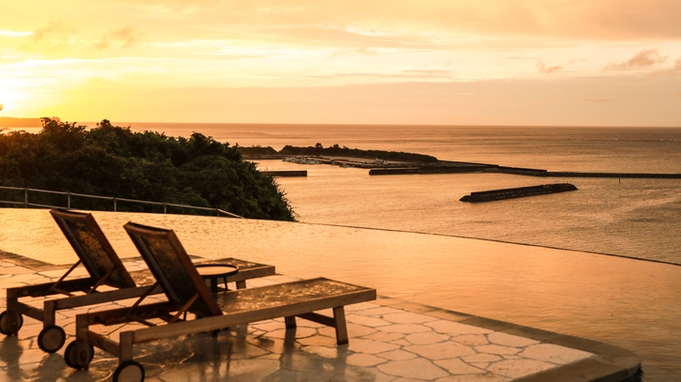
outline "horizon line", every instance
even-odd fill
[[[651,125],[565,125],[517,124],[407,124],[385,123],[313,123],[307,122],[303,123],[287,122],[283,123],[265,122],[185,122],[163,121],[124,121],[115,123],[110,119],[104,118],[99,121],[87,121],[83,122],[71,121],[80,124],[97,124],[104,120],[109,120],[113,125],[122,124],[128,124],[127,128],[134,124],[189,124],[213,125],[217,124],[226,125],[256,125],[261,126],[265,125],[298,126],[384,126],[407,127],[415,127],[419,126],[426,127],[516,127],[539,128],[670,128],[674,129],[681,128],[681,126]],[[55,116],[51,117],[22,117],[0,116],[0,119],[31,120],[41,120],[44,118],[55,118]],[[18,127],[43,127],[40,125],[34,126],[15,126]]]

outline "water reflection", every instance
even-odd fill
[[[681,304],[681,267],[586,253],[443,236],[331,226],[327,225],[171,215],[96,213],[95,217],[121,257],[135,256],[135,250],[121,226],[128,221],[174,229],[189,253],[211,258],[232,256],[275,265],[279,273],[302,277],[324,276],[375,288],[380,294],[515,323],[606,342],[632,350],[641,356],[647,382],[680,379],[681,339]],[[1,210],[3,221],[25,221],[17,230],[4,229],[0,241],[0,249],[16,253],[33,253],[38,259],[48,262],[67,263],[75,261],[75,257],[47,211]]]

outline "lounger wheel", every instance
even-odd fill
[[[66,339],[66,335],[64,330],[60,326],[54,325],[48,325],[41,330],[38,337],[38,345],[40,349],[48,353],[53,353],[60,349],[64,344]]]
[[[19,330],[23,324],[23,317],[21,314],[11,311],[6,311],[0,313],[0,333],[9,336],[16,336]]]
[[[114,373],[112,378],[113,382],[142,382],[145,377],[145,372],[143,366],[137,362],[132,360],[128,360],[121,363],[116,369]]]
[[[79,344],[78,341],[72,341],[66,348],[64,356],[64,360],[68,366],[77,369],[86,369],[92,360],[94,356],[94,347],[90,344]]]

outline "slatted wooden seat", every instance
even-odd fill
[[[43,328],[38,337],[38,344],[41,349],[50,353],[55,352],[63,346],[66,336],[63,328],[56,324],[56,311],[131,298],[136,298],[145,294],[162,293],[162,289],[149,290],[154,283],[155,279],[149,270],[129,273],[126,269],[94,218],[91,214],[59,209],[49,211],[80,259],[56,281],[34,285],[17,287],[7,289],[7,310],[0,314],[0,332],[10,336],[17,335],[23,324],[23,314],[43,322]],[[239,266],[239,272],[228,280],[236,283],[238,288],[244,288],[247,279],[275,274],[274,266],[267,265],[231,258],[211,261]],[[90,277],[85,277],[66,279],[82,263]],[[35,307],[35,299],[42,299],[43,309]]]
[[[218,330],[241,324],[283,317],[287,328],[295,328],[295,316],[334,327],[338,345],[349,343],[344,311],[345,305],[376,299],[376,290],[323,278],[313,279],[231,291],[215,295],[211,294],[173,231],[129,223],[124,226],[167,297],[167,301],[147,304],[141,304],[143,297],[131,307],[80,314],[76,320],[76,340],[67,347],[65,359],[70,366],[87,370],[96,346],[119,357],[119,365],[113,375],[113,381],[125,380],[140,381],[144,380],[144,367],[133,359],[133,345],[170,337]],[[118,341],[91,329],[95,325],[118,325],[127,322],[141,322],[149,327],[120,332]],[[315,312],[332,308],[333,316],[326,316]],[[185,318],[191,312],[190,319]]]

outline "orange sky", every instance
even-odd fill
[[[1,2],[0,9],[0,116],[25,117],[56,116],[69,121],[157,122],[467,124],[681,126],[681,2],[677,0],[347,0],[340,1],[280,0],[224,1],[220,0],[36,0]]]

